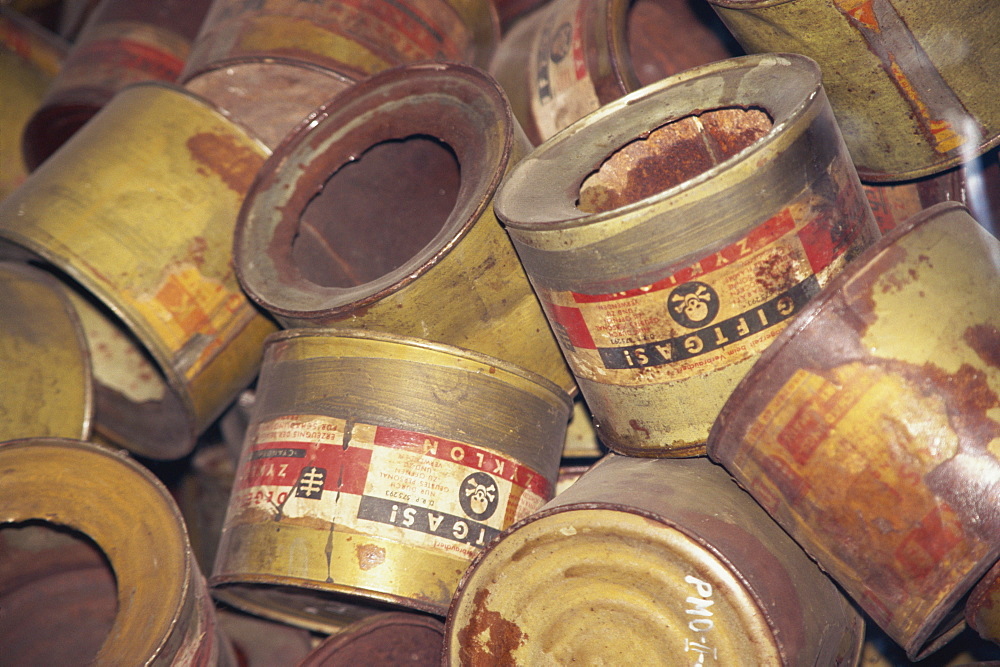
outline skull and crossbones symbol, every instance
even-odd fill
[[[712,296],[704,285],[698,285],[697,289],[693,292],[685,294],[673,294],[671,297],[671,307],[678,313],[683,313],[691,322],[700,322],[707,318],[709,314],[709,303],[712,299]]]
[[[497,488],[492,482],[488,487],[486,485],[477,483],[475,479],[469,479],[468,487],[464,491],[465,495],[469,498],[470,506],[475,514],[482,514],[486,512],[490,504],[495,501]]]

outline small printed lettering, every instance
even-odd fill
[[[385,499],[368,496],[362,496],[359,506],[357,518],[397,526],[454,541],[482,548],[501,532],[493,527],[446,513]]]

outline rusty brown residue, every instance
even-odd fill
[[[467,625],[458,632],[460,665],[516,665],[513,654],[528,638],[515,623],[505,619],[499,613],[486,608],[486,600],[489,595],[489,589],[483,588],[476,592],[472,615]]]
[[[1000,330],[995,326],[988,324],[977,324],[967,328],[963,334],[963,339],[978,355],[986,364],[995,368],[1000,368]]]
[[[718,109],[672,121],[627,144],[612,155],[582,183],[577,208],[588,213],[597,213],[616,209],[651,196],[687,181],[707,171],[758,140],[770,130],[771,122],[764,112],[754,109]]]
[[[359,568],[364,571],[370,570],[385,562],[386,549],[370,544],[356,545],[356,554]]]
[[[241,196],[247,193],[253,180],[263,163],[263,158],[248,147],[240,145],[231,137],[210,133],[198,133],[188,139],[186,145],[193,160],[207,168],[221,179],[228,187]]]
[[[644,428],[636,419],[630,419],[629,422],[629,426],[635,431],[644,433],[647,440],[651,437],[648,429]]]
[[[782,292],[795,284],[794,267],[789,257],[781,251],[774,251],[756,263],[754,267],[754,277],[756,282],[766,294],[776,294]]]

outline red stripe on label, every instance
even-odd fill
[[[588,6],[588,2],[581,2],[574,17],[573,40],[573,44],[572,51],[574,63],[574,72],[577,80],[582,80],[588,76],[583,45],[583,41],[582,28],[584,21],[585,10]]]
[[[492,452],[459,442],[435,438],[423,434],[385,427],[378,427],[374,440],[375,445],[414,452],[450,462],[487,473],[507,480],[516,486],[523,487],[546,499],[551,497],[550,484],[546,479],[533,470],[508,458],[501,457]]]
[[[174,82],[180,74],[185,62],[172,53],[158,49],[147,44],[124,39],[95,40],[84,44],[74,54],[73,61],[75,65],[74,69],[108,68],[112,67],[143,73],[146,78]]]
[[[789,210],[785,209],[754,228],[747,236],[728,246],[691,264],[672,274],[647,286],[620,292],[596,295],[572,293],[574,301],[578,303],[590,303],[612,301],[672,288],[696,277],[704,275],[729,265],[769,245],[794,230],[796,223]]]
[[[304,450],[304,456],[279,455],[263,457],[246,461],[241,471],[236,491],[256,486],[294,486],[299,479],[302,469],[306,467],[313,467],[325,470],[324,490],[359,495],[363,494],[371,459],[371,450],[360,447],[349,447],[345,450],[342,446],[322,443],[306,443],[291,441],[257,443],[251,452],[294,450]]]
[[[860,219],[855,219],[840,212],[850,210],[838,201],[837,211],[823,212],[799,231],[798,236],[810,263],[813,273],[818,273],[847,251],[858,240],[863,224]]]
[[[545,303],[545,308],[552,320],[563,329],[571,345],[577,348],[596,349],[596,345],[590,333],[585,320],[580,310],[576,308]]]

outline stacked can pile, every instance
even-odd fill
[[[8,379],[0,393],[0,607],[0,632],[19,664],[471,664],[871,664],[972,650],[973,628],[986,641],[971,658],[997,655],[1000,539],[1000,246],[990,231],[997,204],[1000,109],[988,92],[1000,12],[959,1],[952,18],[901,0],[551,0],[547,2],[291,0],[136,3],[60,0],[0,9],[0,76],[19,108],[3,128],[0,185],[0,359]],[[61,629],[56,643],[39,630],[44,607]]]

